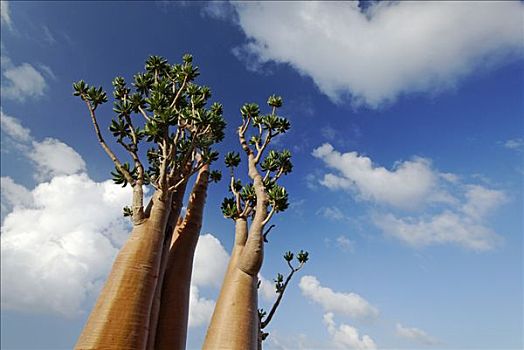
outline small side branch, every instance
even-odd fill
[[[270,231],[277,225],[273,224],[272,225],[268,227],[266,231],[265,231],[263,235],[263,239],[265,243],[268,243],[267,237],[270,232]]]

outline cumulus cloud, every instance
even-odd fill
[[[326,173],[320,183],[333,190],[341,189],[356,193],[360,198],[403,208],[413,208],[419,206],[435,188],[437,180],[430,163],[427,159],[418,158],[408,161],[397,163],[394,169],[390,170],[373,164],[372,160],[355,152],[341,153],[335,150],[332,145],[326,143],[312,151],[313,156],[321,160],[331,169],[335,170],[338,174]]]
[[[201,326],[206,324],[210,321],[215,305],[215,301],[199,296],[199,289],[196,285],[192,284],[190,288],[190,299],[189,308],[188,323],[188,327],[196,327]]]
[[[23,63],[19,65],[14,65],[8,57],[2,57],[2,76],[3,76],[1,88],[3,98],[22,102],[29,98],[38,98],[43,96],[45,91],[47,88],[47,84],[42,73],[29,63]]]
[[[41,183],[31,191],[24,189],[27,199],[17,205],[6,217],[2,225],[1,246],[1,298],[2,308],[30,312],[55,313],[70,317],[77,315],[84,310],[87,299],[96,295],[104,279],[119,248],[129,231],[128,221],[122,217],[122,207],[130,201],[130,191],[113,185],[111,181],[95,182],[85,174],[76,175],[58,176],[47,182]]]
[[[226,270],[229,259],[229,256],[225,249],[217,238],[210,234],[205,234],[200,237],[198,241],[195,253],[192,276],[192,283],[197,286],[201,287],[206,286],[220,287]]]
[[[33,142],[33,149],[29,154],[29,158],[34,161],[37,166],[37,178],[45,179],[60,175],[67,175],[85,171],[86,165],[81,156],[73,149],[69,146],[54,138],[47,138],[40,142]]]
[[[417,328],[411,327],[405,327],[399,323],[396,324],[396,336],[403,338],[425,345],[433,345],[439,343],[436,339],[432,337],[425,332]]]
[[[356,318],[373,318],[378,316],[378,310],[367,301],[359,295],[355,293],[346,293],[336,292],[327,287],[323,287],[315,276],[307,275],[301,278],[299,285],[303,295],[322,306],[325,312],[334,312]]]
[[[346,324],[337,325],[334,319],[334,314],[330,312],[324,315],[323,320],[332,338],[333,343],[335,347],[343,349],[368,350],[375,349],[378,348],[372,338],[367,335],[360,336],[357,329]]]
[[[356,2],[260,2],[254,3],[232,2],[236,12],[235,18],[249,41],[235,51],[248,59],[247,64],[253,67],[267,62],[286,63],[302,74],[311,77],[320,90],[337,103],[349,95],[354,103],[375,107],[394,100],[401,95],[416,92],[435,92],[455,86],[459,80],[479,69],[487,69],[498,63],[521,55],[523,47],[522,32],[522,20],[524,5],[520,2],[440,2],[394,1],[374,2],[365,10],[360,9]]]

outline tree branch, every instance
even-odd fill
[[[296,272],[293,268],[290,273],[286,279],[281,291],[278,296],[270,311],[265,319],[266,320],[260,321],[260,329],[263,329],[269,324],[273,317],[283,297],[285,291],[293,275]]]
[[[273,228],[277,225],[273,224],[264,232],[263,237],[265,243],[268,243],[267,236],[271,230]]]
[[[270,211],[268,215],[266,217],[262,223],[262,226],[266,225],[272,217],[274,215],[275,211],[275,207],[273,206],[272,206]]]
[[[255,164],[258,164],[263,153],[265,149],[269,143],[273,135],[272,135],[270,130],[269,129],[263,144],[260,148],[255,158]]]
[[[134,184],[134,180],[129,172],[124,168],[122,164],[114,153],[109,147],[104,140],[99,128],[95,114],[94,110],[89,102],[83,94],[82,98],[86,104],[90,113],[91,118],[95,131],[98,141],[106,153],[113,162],[117,168],[123,175],[128,182],[132,185]]]

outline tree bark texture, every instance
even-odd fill
[[[116,258],[111,271],[74,349],[125,349],[134,350],[145,349],[147,342],[151,309],[158,276],[165,230],[170,208],[165,204],[170,202],[170,195],[167,200],[161,200],[162,196],[156,191],[153,200],[153,206],[149,217],[144,220],[140,225],[135,225],[128,240],[122,248]]]

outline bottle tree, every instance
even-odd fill
[[[237,152],[226,155],[226,164],[231,170],[230,190],[233,195],[223,200],[222,209],[224,216],[235,220],[235,242],[224,280],[206,336],[203,349],[258,349],[259,324],[257,292],[258,274],[263,263],[264,241],[264,228],[275,213],[283,211],[288,208],[288,195],[286,189],[277,183],[281,176],[291,172],[292,168],[290,152],[285,150],[279,152],[274,150],[267,152],[269,146],[274,137],[287,131],[291,125],[287,119],[276,115],[277,109],[282,106],[282,98],[272,95],[268,100],[268,104],[271,108],[271,113],[261,116],[259,106],[255,104],[246,104],[241,108],[242,124],[238,129],[239,142],[247,160],[247,169],[248,181],[244,184],[236,178],[234,169],[240,164],[240,156]]]
[[[130,236],[115,259],[112,269],[81,334],[76,345],[77,349],[111,348],[118,349],[145,349],[148,338],[153,302],[162,272],[161,266],[166,259],[165,246],[171,241],[172,225],[168,228],[168,222],[176,223],[187,180],[194,174],[208,167],[219,156],[212,146],[223,139],[225,124],[220,103],[207,104],[211,94],[209,88],[198,85],[194,82],[199,73],[198,67],[194,66],[190,55],[185,55],[181,64],[170,64],[162,57],[152,56],[147,59],[144,72],[134,75],[132,84],[128,85],[122,76],[113,80],[114,116],[110,123],[109,129],[117,144],[121,146],[130,162],[125,162],[105,140],[99,126],[97,115],[102,105],[108,101],[106,92],[100,87],[89,86],[83,80],[73,84],[74,92],[86,105],[99,144],[115,165],[115,169],[112,173],[114,182],[123,186],[132,186],[132,206],[124,208],[124,214],[131,217],[133,226]],[[144,208],[144,187],[153,187],[154,192],[149,204]]]

